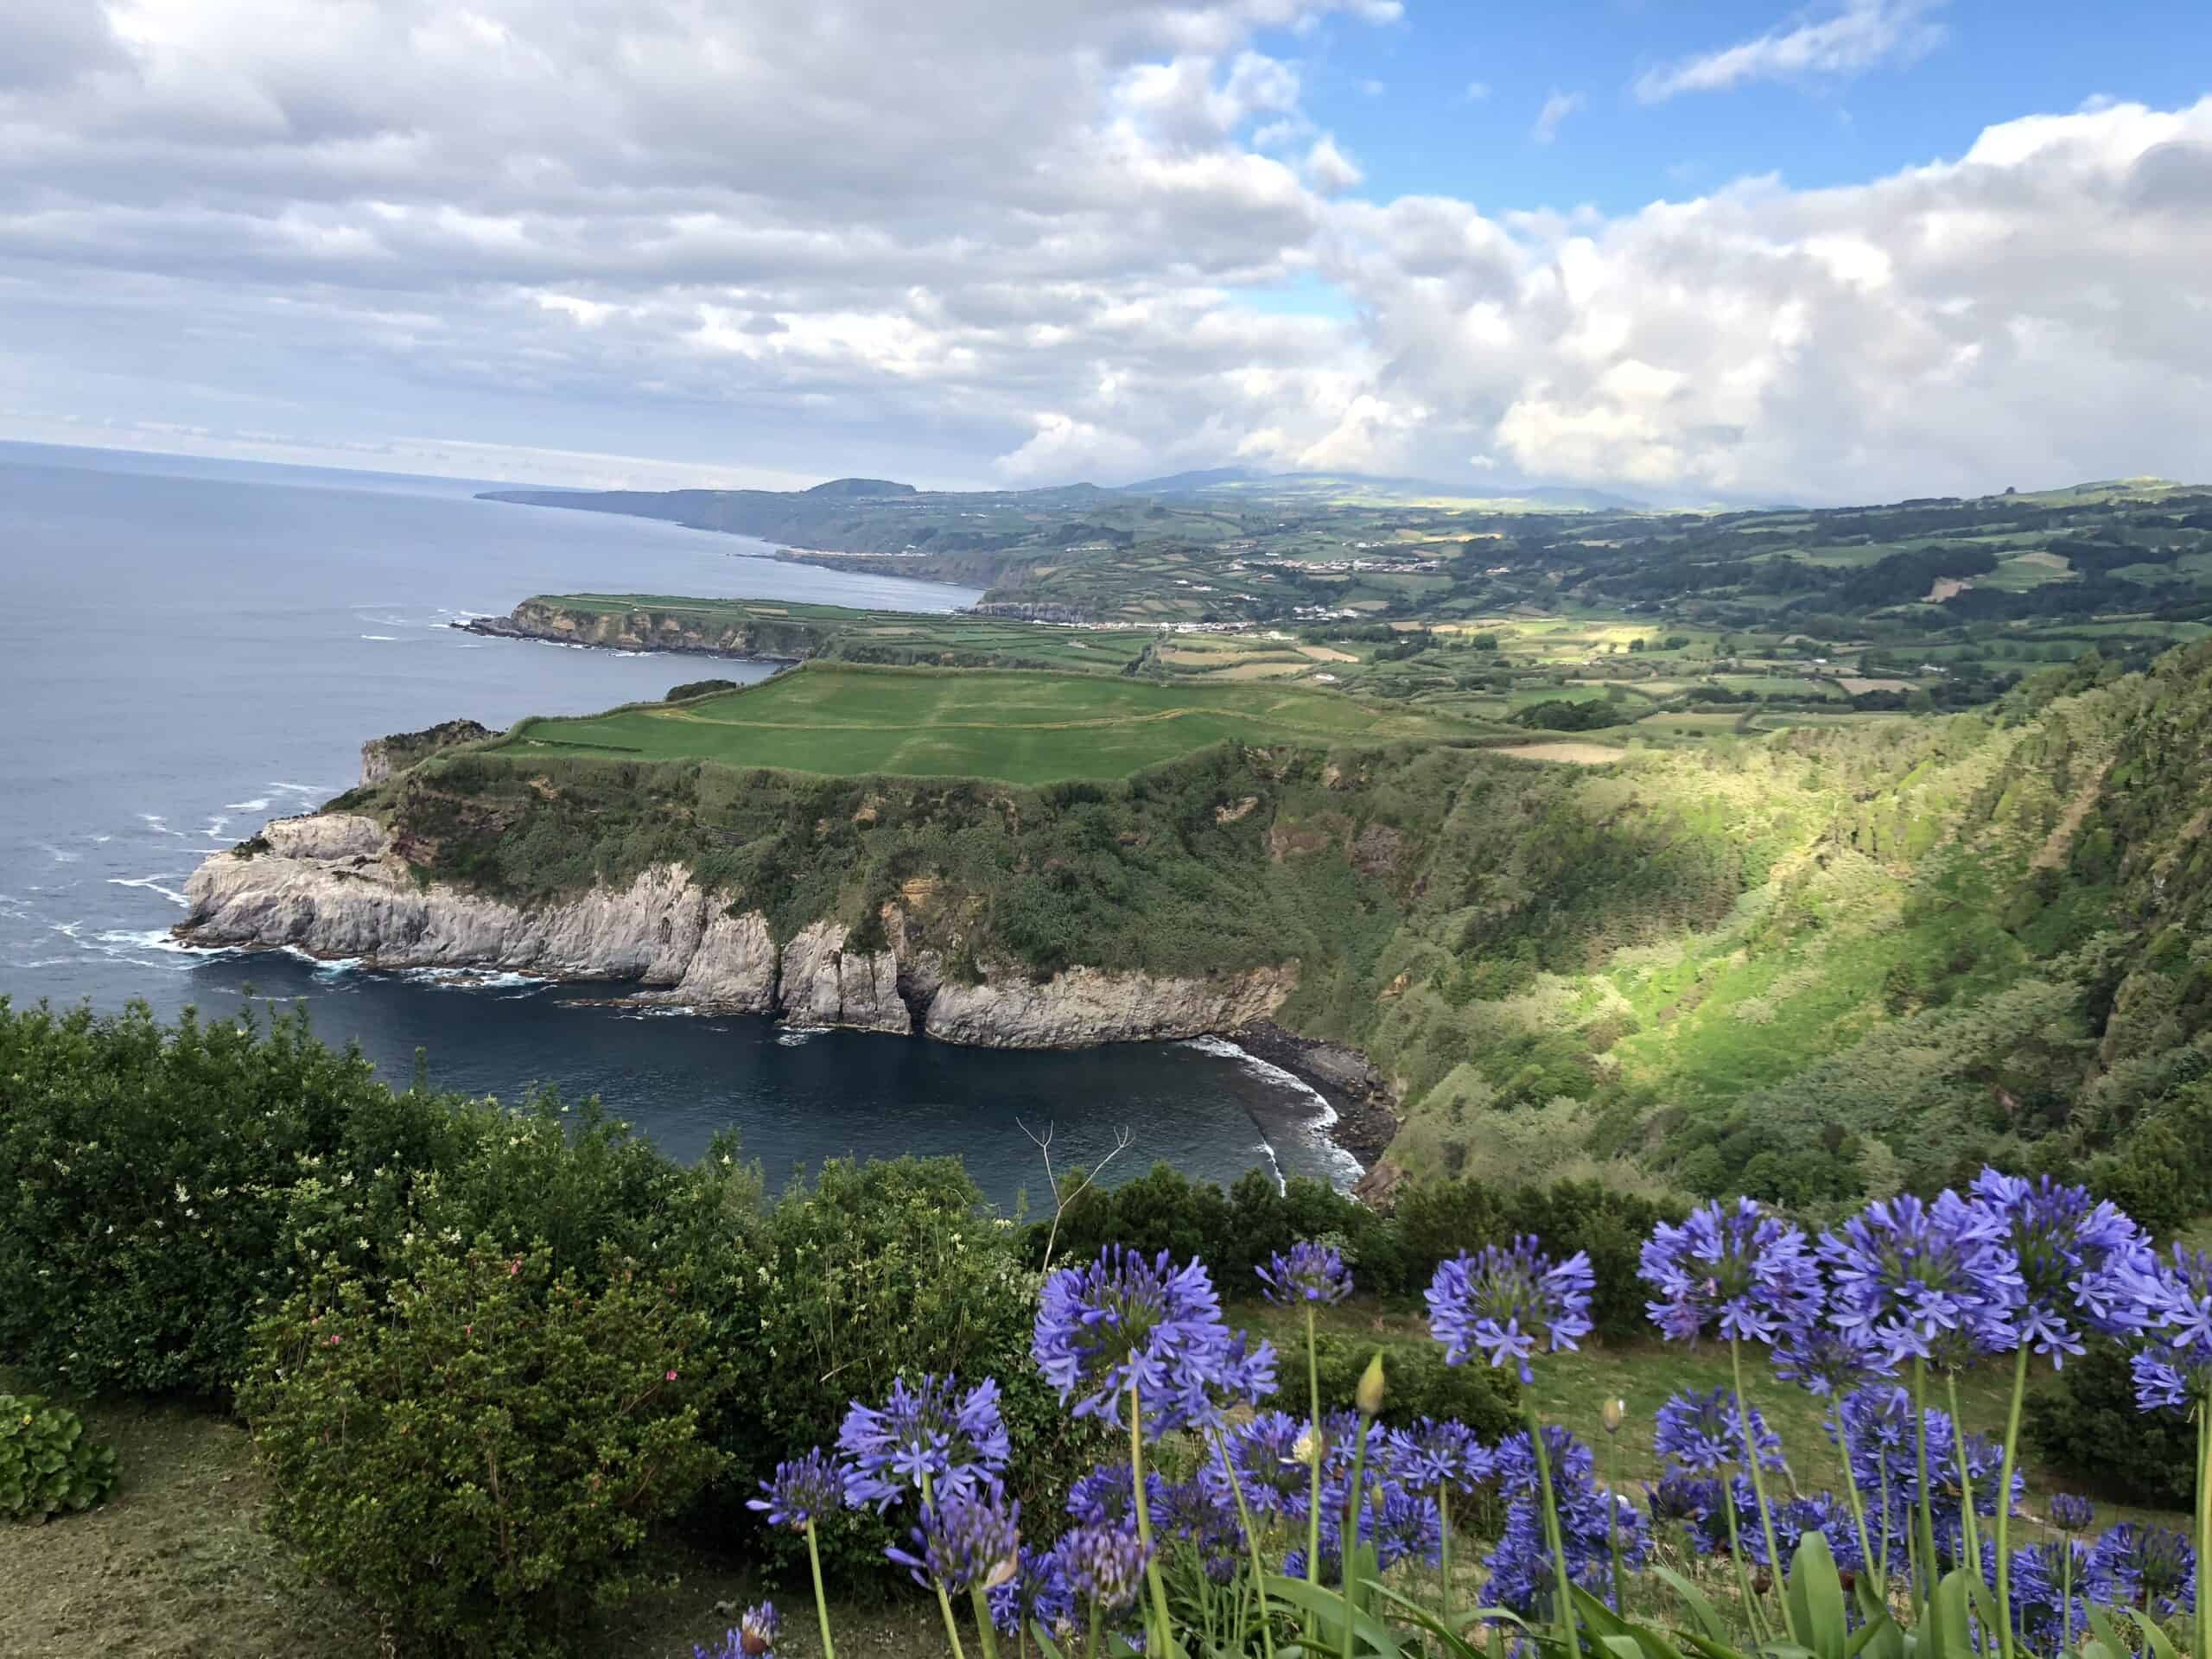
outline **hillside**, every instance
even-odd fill
[[[528,910],[678,868],[771,944],[823,938],[874,977],[871,1020],[944,984],[991,984],[1002,997],[1073,970],[1242,985],[1294,1030],[1361,1046],[1399,1085],[1406,1119],[1377,1183],[1477,1171],[1505,1180],[1592,1173],[1627,1188],[1749,1192],[1816,1211],[1907,1184],[1941,1184],[1986,1157],[2016,1165],[2107,1159],[2101,1178],[2147,1209],[2210,1201],[2173,1170],[2199,1170],[2212,1001],[2203,928],[2212,899],[2212,645],[2170,653],[2146,676],[2085,664],[2044,676],[1995,713],[1791,730],[1568,768],[1413,734],[1291,730],[1234,735],[1120,777],[1040,785],[882,776],[880,732],[823,777],[791,748],[698,746],[692,719],[623,714],[610,722],[531,722],[505,744],[442,753],[333,805],[374,822],[415,876]],[[816,669],[778,684],[677,709],[781,709],[785,738],[835,759],[841,698],[917,683],[937,699],[966,683],[1011,709],[1050,678]],[[532,739],[537,733],[633,735],[646,728],[684,741],[616,753]],[[1154,690],[1116,679],[1061,680],[1119,696]]]

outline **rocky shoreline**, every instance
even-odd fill
[[[1401,1124],[1396,1092],[1384,1077],[1358,1049],[1296,1033],[1268,1019],[1224,1034],[1249,1053],[1294,1076],[1319,1093],[1338,1115],[1330,1129],[1331,1139],[1369,1171],[1376,1167]]]
[[[633,641],[613,638],[594,638],[550,628],[521,625],[512,617],[471,617],[446,624],[448,627],[488,638],[550,644],[584,649],[602,649],[628,652],[647,652],[697,656],[723,660],[765,664],[784,669],[806,659],[802,656],[770,654],[758,650],[734,648],[673,633]]]

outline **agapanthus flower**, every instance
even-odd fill
[[[1148,1489],[1147,1498],[1155,1539],[1174,1538],[1190,1546],[1205,1574],[1215,1582],[1225,1584],[1235,1578],[1245,1546],[1243,1530],[1231,1498],[1200,1479],[1166,1485],[1154,1497]]]
[[[1861,1326],[1842,1327],[1818,1321],[1786,1334],[1772,1351],[1777,1377],[1796,1383],[1816,1397],[1827,1398],[1847,1393],[1891,1371],[1890,1357]]]
[[[1384,1571],[1409,1560],[1433,1567],[1440,1558],[1443,1519],[1433,1497],[1408,1491],[1393,1481],[1371,1484],[1366,1501],[1358,1506],[1358,1536],[1361,1543],[1374,1551],[1378,1569]],[[1344,1524],[1351,1500],[1342,1482],[1325,1496],[1320,1536],[1321,1577],[1325,1580],[1341,1578]],[[1292,1548],[1285,1557],[1284,1575],[1292,1578],[1306,1577],[1306,1559],[1303,1548]]]
[[[1698,1541],[1706,1542],[1705,1522],[1720,1512],[1723,1498],[1719,1479],[1669,1472],[1646,1489],[1647,1507],[1654,1527],[1671,1523],[1688,1529]]]
[[[1229,1490],[1231,1470],[1247,1505],[1255,1514],[1303,1516],[1310,1499],[1310,1467],[1298,1458],[1297,1449],[1307,1429],[1305,1421],[1280,1411],[1265,1411],[1230,1430],[1226,1436],[1226,1466],[1217,1449],[1203,1477],[1225,1492]]]
[[[728,1630],[720,1647],[710,1649],[694,1644],[695,1659],[773,1659],[773,1645],[779,1626],[779,1618],[774,1605],[766,1602],[745,1608],[736,1626]]]
[[[1869,1533],[1896,1541],[1899,1550],[1913,1529],[1920,1495],[1918,1443],[1910,1395],[1900,1388],[1873,1386],[1843,1397],[1827,1421],[1831,1437],[1838,1436],[1838,1415],[1849,1443],[1851,1475],[1867,1506]],[[1995,1516],[2003,1459],[2003,1445],[1980,1433],[1966,1435],[1962,1446],[1951,1417],[1940,1408],[1929,1408],[1924,1420],[1929,1474],[1929,1507],[1939,1554],[1945,1562],[1956,1563],[1962,1554],[1964,1487],[1971,1481],[1977,1516]],[[2016,1469],[2013,1479],[2014,1507],[2024,1489],[2024,1478]]]
[[[1618,1540],[1624,1568],[1640,1570],[1649,1551],[1649,1534],[1643,1510],[1624,1497],[1599,1489],[1591,1478],[1592,1456],[1563,1432],[1548,1427],[1543,1432],[1570,1581],[1608,1600],[1611,1595],[1611,1542]],[[1535,1485],[1534,1451],[1526,1433],[1509,1437],[1497,1449],[1501,1484],[1511,1496],[1503,1534],[1485,1562],[1490,1574],[1484,1598],[1525,1617],[1548,1614],[1555,1591],[1554,1571]]]
[[[1108,1246],[1094,1263],[1053,1272],[1043,1289],[1033,1344],[1033,1356],[1064,1402],[1075,1399],[1074,1413],[1119,1427],[1122,1398],[1135,1388],[1148,1437],[1214,1420],[1228,1404],[1255,1402],[1273,1389],[1274,1356],[1269,1344],[1249,1347],[1222,1320],[1217,1295],[1202,1261],[1175,1268],[1164,1250],[1152,1260],[1118,1246]]]
[[[1783,1465],[1781,1442],[1755,1408],[1750,1411],[1751,1445],[1746,1446],[1741,1410],[1735,1392],[1723,1386],[1703,1394],[1675,1394],[1659,1408],[1655,1420],[1655,1448],[1660,1456],[1688,1473],[1705,1474],[1748,1466],[1749,1459],[1756,1453],[1762,1469],[1779,1470]]]
[[[2088,1629],[2084,1589],[2090,1578],[2088,1551],[2077,1539],[2067,1538],[2018,1548],[2010,1556],[2010,1592],[2015,1625],[2033,1648],[2062,1653],[2069,1649],[2072,1635]],[[2071,1605],[2064,1599],[2069,1573],[2065,1559],[2070,1554]]]
[[[978,1491],[952,1491],[923,1506],[919,1525],[912,1532],[912,1551],[892,1546],[885,1552],[891,1560],[909,1569],[916,1583],[925,1587],[939,1584],[950,1593],[979,1586],[987,1590],[1011,1580],[1018,1570],[1020,1505],[994,1484]]]
[[[1769,1506],[1785,1578],[1803,1537],[1815,1533],[1822,1535],[1839,1569],[1852,1573],[1863,1569],[1865,1563],[1855,1522],[1847,1503],[1825,1492],[1787,1497]],[[1740,1528],[1745,1556],[1755,1565],[1770,1566],[1764,1525],[1757,1520],[1756,1495],[1748,1480],[1737,1477],[1733,1492],[1743,1521]]]
[[[2162,1618],[2194,1610],[2195,1553],[2187,1538],[2178,1531],[2126,1522],[2113,1527],[2090,1548],[2088,1557],[2088,1594],[2093,1600],[2104,1604],[2133,1606]]]
[[[1126,1458],[1109,1459],[1072,1483],[1066,1504],[1066,1512],[1078,1522],[1117,1525],[1135,1522],[1134,1485],[1131,1465]],[[1156,1471],[1147,1470],[1146,1476],[1147,1505],[1156,1509],[1162,1501],[1168,1484]]]
[[[1005,1634],[1027,1633],[1040,1624],[1059,1640],[1075,1630],[1076,1594],[1068,1582],[1057,1549],[1038,1550],[1025,1547],[1020,1551],[1014,1573],[987,1592],[995,1629]]]
[[[2020,1292],[2020,1277],[1999,1216],[1946,1190],[1931,1205],[1910,1194],[1876,1203],[1835,1233],[1823,1235],[1821,1249],[1834,1273],[1831,1319],[1841,1327],[1865,1329],[1893,1364],[1915,1357],[1945,1369],[1961,1369],[1980,1354],[2003,1351],[2012,1340],[2005,1313]]]
[[[1268,1264],[1255,1270],[1266,1288],[1263,1293],[1269,1301],[1287,1306],[1311,1304],[1331,1305],[1342,1300],[1352,1289],[1352,1276],[1337,1250],[1311,1241],[1300,1241],[1287,1252],[1273,1253]]]
[[[2143,1231],[2112,1203],[2095,1201],[2085,1187],[2058,1185],[2046,1176],[2034,1182],[1986,1167],[1971,1188],[1972,1197],[2002,1222],[2019,1281],[2002,1314],[2009,1347],[2025,1345],[2062,1367],[2066,1355],[2084,1353],[2083,1329],[2119,1335],[2134,1327],[2129,1287],[2151,1262],[2151,1244]]]
[[[1592,1327],[1588,1313],[1595,1277],[1585,1251],[1556,1264],[1541,1251],[1540,1242],[1534,1235],[1518,1238],[1511,1247],[1490,1246],[1472,1256],[1464,1252],[1440,1265],[1426,1294],[1433,1336],[1446,1347],[1447,1363],[1461,1364],[1474,1352],[1484,1354],[1494,1369],[1513,1358],[1524,1384],[1535,1381],[1529,1359],[1541,1345],[1551,1351],[1573,1349]]]
[[[1125,1611],[1134,1605],[1144,1579],[1148,1555],[1135,1529],[1084,1524],[1065,1533],[1053,1549],[1060,1572],[1071,1592],[1085,1602],[1096,1602],[1101,1612],[1109,1618]]]
[[[2131,1357],[2138,1407],[2144,1411],[2186,1411],[2212,1399],[2212,1255],[2176,1245],[2167,1261],[2152,1262],[2124,1276],[2135,1322],[2148,1333],[2145,1345]]]
[[[772,1480],[760,1483],[764,1497],[747,1500],[747,1508],[766,1514],[770,1526],[800,1531],[838,1508],[842,1496],[839,1474],[828,1456],[817,1447],[798,1459],[778,1464]]]
[[[897,1378],[887,1404],[879,1410],[853,1402],[839,1433],[845,1503],[855,1509],[873,1503],[882,1511],[929,1480],[932,1497],[973,1493],[995,1480],[1010,1461],[1011,1445],[1000,1413],[998,1383],[988,1378],[963,1395],[954,1377],[928,1374],[916,1386]]]
[[[1470,1495],[1491,1478],[1492,1456],[1467,1426],[1454,1421],[1422,1417],[1405,1429],[1391,1432],[1387,1438],[1402,1482],[1410,1491],[1429,1494],[1447,1491]]]
[[[1669,1339],[1691,1340],[1711,1330],[1725,1339],[1770,1344],[1811,1322],[1819,1312],[1823,1294],[1816,1258],[1802,1230],[1764,1213],[1754,1201],[1743,1198],[1729,1206],[1717,1202],[1698,1206],[1680,1226],[1662,1223],[1642,1248],[1640,1275],[1658,1294],[1647,1306],[1651,1318]]]
[[[2069,1534],[2084,1532],[2094,1523],[2094,1509],[2090,1500],[2075,1494],[2060,1493],[2053,1496],[2049,1505],[2050,1523],[2055,1529]]]

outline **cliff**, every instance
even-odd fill
[[[758,660],[800,661],[821,653],[835,637],[839,628],[802,618],[772,618],[696,607],[594,608],[534,597],[522,601],[506,618],[474,618],[454,626],[494,638],[517,638],[616,649],[677,652]]]
[[[471,719],[454,719],[421,730],[369,740],[362,745],[360,784],[365,786],[376,785],[432,753],[462,744],[486,741],[501,734]]]
[[[702,887],[682,865],[657,863],[627,880],[533,903],[513,902],[417,877],[376,818],[340,811],[273,821],[254,842],[207,859],[188,881],[190,913],[175,931],[186,944],[207,947],[294,948],[321,958],[358,959],[378,968],[459,967],[562,979],[639,981],[648,1000],[709,1010],[779,1014],[795,1024],[928,1034],[950,1042],[1002,1047],[1054,1047],[1185,1037],[1235,1028],[1270,1014],[1297,986],[1295,964],[1192,978],[1069,968],[1040,982],[1016,971],[954,977],[938,951],[898,950],[903,927],[887,927],[885,949],[858,947],[843,925],[817,919],[778,945],[766,916]]]

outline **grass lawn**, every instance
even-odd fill
[[[651,760],[700,759],[740,767],[764,766],[834,774],[982,777],[1022,785],[1117,777],[1223,741],[1360,743],[1476,735],[1476,728],[1443,714],[1376,707],[1323,690],[1256,683],[1164,685],[1120,678],[1005,671],[895,670],[812,663],[753,688],[677,705],[634,705],[597,716],[525,721],[504,747],[512,753],[567,752]]]

